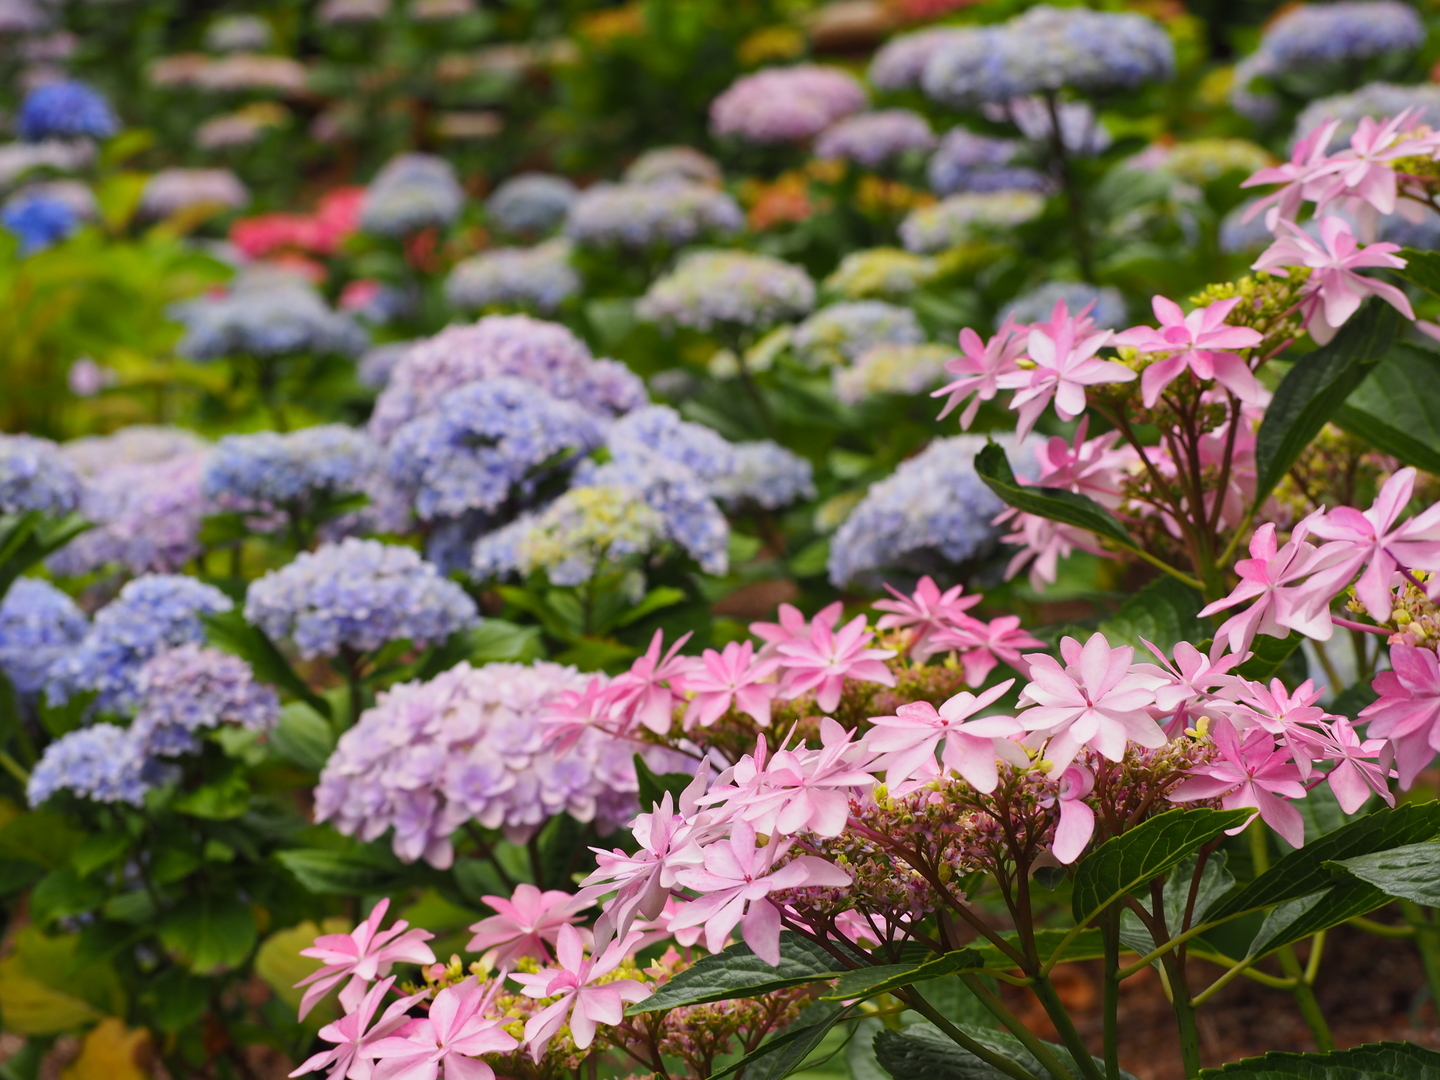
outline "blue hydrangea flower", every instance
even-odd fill
[[[38,142],[48,139],[70,139],[82,137],[109,138],[119,128],[116,118],[105,98],[85,83],[77,81],[62,81],[38,87],[25,96],[17,120],[17,131],[25,142]]]
[[[871,62],[867,73],[870,83],[880,91],[912,90],[918,86],[931,57],[942,48],[973,32],[971,28],[952,26],[938,26],[894,37],[878,50]]]
[[[1333,118],[1341,121],[1329,145],[1329,151],[1334,152],[1347,145],[1361,118],[1368,117],[1379,120],[1395,116],[1408,109],[1418,110],[1413,122],[1434,127],[1440,124],[1440,86],[1432,84],[1400,85],[1375,81],[1352,92],[1317,99],[1305,107],[1297,117],[1293,138],[1296,142]]]
[[[226,436],[215,447],[206,463],[203,479],[203,496],[221,509],[248,512],[263,512],[310,502],[317,494],[333,497],[364,491],[367,481],[380,465],[380,451],[365,432],[342,424],[328,424],[283,434],[271,432]]]
[[[157,782],[159,772],[131,731],[108,723],[101,723],[70,732],[48,746],[32,772],[27,787],[27,798],[32,807],[39,806],[58,792],[68,791],[80,797],[106,803],[123,802],[138,806],[143,804],[144,796]]]
[[[172,306],[170,316],[185,325],[186,331],[176,348],[180,356],[199,361],[246,355],[264,358],[305,353],[355,355],[364,349],[368,339],[364,330],[348,316],[332,311],[317,291],[293,275],[249,274],[238,277],[225,297],[203,297]]]
[[[99,611],[81,642],[51,667],[45,693],[52,702],[64,702],[77,692],[97,691],[94,707],[99,712],[123,711],[135,704],[137,673],[144,663],[164,649],[205,639],[201,615],[227,612],[234,605],[220,590],[190,577],[175,575],[149,575],[129,581],[114,600]]]
[[[910,345],[924,342],[925,334],[913,310],[877,300],[864,300],[837,303],[821,309],[796,326],[790,344],[798,358],[809,367],[818,369],[848,365],[873,346],[880,344]]]
[[[718,326],[762,328],[805,315],[815,306],[815,285],[803,269],[772,257],[739,251],[698,251],[685,255],[673,271],[652,284],[635,308],[639,317],[668,326],[676,326],[708,331]]]
[[[36,694],[43,686],[49,669],[53,663],[72,649],[84,636],[88,627],[87,619],[68,595],[44,580],[25,577],[14,582],[0,603],[0,667],[16,691],[24,695]]]
[[[361,208],[360,227],[364,232],[387,237],[401,237],[426,227],[448,225],[458,217],[464,205],[465,196],[452,166],[442,158],[427,154],[404,153],[391,160],[374,178],[368,188]]]
[[[927,165],[927,176],[931,189],[942,197],[964,192],[985,192],[1009,190],[1045,191],[1049,185],[1045,177],[1033,168],[1010,164],[1022,147],[1018,141],[977,135],[963,128],[957,127],[946,133]]]
[[[1412,6],[1399,0],[1340,0],[1332,3],[1299,5],[1284,13],[1269,26],[1261,40],[1260,50],[1267,56],[1274,73],[1300,72],[1318,65],[1329,66],[1391,53],[1412,52],[1424,44],[1426,33],[1423,21]]]
[[[189,644],[162,652],[146,662],[138,673],[136,684],[139,704],[130,730],[149,756],[174,756],[194,752],[200,746],[196,733],[228,723],[259,731],[271,729],[279,720],[279,700],[274,688],[256,682],[249,664],[240,658],[212,649]]]
[[[446,299],[456,308],[476,310],[493,305],[527,306],[542,312],[552,312],[581,289],[580,276],[570,264],[571,246],[567,240],[557,239],[529,248],[498,248],[482,252],[457,264],[445,282]]]
[[[647,184],[598,184],[584,191],[571,206],[565,229],[566,235],[578,245],[641,248],[657,245],[680,246],[710,235],[728,235],[739,231],[745,223],[744,212],[730,195],[706,184],[667,181]]]
[[[73,233],[79,225],[79,218],[74,208],[64,201],[39,194],[32,194],[8,201],[0,212],[0,222],[20,240],[20,250],[23,255],[30,255],[46,249],[63,240]]]
[[[815,140],[814,153],[819,159],[842,159],[872,169],[910,152],[925,152],[934,148],[936,141],[928,121],[918,113],[904,109],[890,109],[856,114],[842,119],[827,129]]]
[[[771,512],[801,500],[814,498],[816,493],[811,462],[771,440],[733,443],[734,469],[711,485],[713,495],[730,507],[757,506]]]
[[[1123,295],[1113,287],[1099,287],[1077,282],[1049,282],[1017,297],[998,314],[996,321],[997,328],[1009,315],[1021,324],[1048,321],[1056,303],[1063,300],[1071,314],[1076,314],[1085,306],[1094,303],[1089,316],[1098,326],[1110,329],[1120,329],[1128,324],[1128,315]]]
[[[523,498],[543,479],[542,466],[564,453],[582,454],[599,445],[603,436],[597,421],[577,404],[556,399],[534,385],[515,378],[505,377],[467,384],[442,400],[438,408],[400,427],[389,444],[389,471],[394,482],[414,496],[416,513],[423,519],[458,516],[470,510],[495,512],[517,493]]]
[[[636,410],[613,424],[606,436],[606,445],[615,460],[634,458],[643,460],[654,454],[684,466],[707,484],[735,472],[736,462],[733,445],[708,427],[682,420],[677,412],[668,406],[655,405]]]
[[[457,584],[444,578],[413,549],[353,538],[300,554],[292,563],[253,582],[247,593],[244,617],[274,639],[291,638],[303,658],[337,655],[343,647],[366,653],[393,641],[408,640],[419,646],[430,645],[478,622],[478,612],[472,599]]]
[[[486,211],[492,221],[503,231],[514,234],[538,234],[548,232],[563,222],[578,194],[574,184],[564,177],[537,173],[524,173],[506,180],[491,194],[486,203]]]
[[[0,435],[0,514],[15,514],[36,511],[53,516],[62,516],[75,510],[80,500],[82,484],[74,469],[63,459],[56,444],[48,440],[27,435]]]

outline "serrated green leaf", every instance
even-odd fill
[[[930,958],[919,964],[896,964],[862,968],[848,972],[838,979],[833,989],[822,995],[821,1000],[839,1001],[869,997],[901,987],[957,973],[963,970],[980,970],[984,965],[984,955],[976,949],[963,949]]]
[[[794,1023],[784,1031],[768,1039],[754,1051],[737,1061],[711,1074],[710,1080],[716,1080],[744,1069],[746,1080],[780,1080],[794,1072],[821,1043],[836,1024],[853,1017],[854,1013],[828,1001],[821,1001],[806,1007]]]
[[[1090,531],[1131,549],[1136,545],[1122,524],[1099,504],[1085,496],[1059,488],[1023,486],[1018,483],[1003,448],[991,442],[976,455],[974,466],[977,475],[1005,503],[1023,511]]]
[[[276,857],[308,891],[324,894],[345,895],[387,891],[397,880],[399,868],[365,848],[352,852],[323,849],[302,848],[277,852]]]
[[[1427,906],[1440,906],[1440,843],[1429,841],[1393,848],[1388,850],[1326,863],[1327,868],[1341,875],[1352,877],[1377,888],[1387,896],[1408,900]]]
[[[1261,506],[1301,453],[1392,347],[1401,317],[1392,307],[1373,297],[1342,327],[1331,342],[1312,353],[1297,360],[1276,388],[1256,436],[1257,483],[1253,506]]]
[[[254,914],[249,905],[234,897],[204,895],[188,898],[161,920],[158,931],[162,944],[180,958],[190,970],[199,974],[238,967],[245,959],[256,941],[257,926]]]
[[[1214,1069],[1200,1070],[1200,1080],[1440,1080],[1440,1053],[1409,1043],[1386,1042],[1366,1045],[1327,1053],[1295,1053],[1274,1051],[1259,1057],[1245,1059]]]
[[[838,977],[848,970],[820,946],[789,931],[782,931],[780,938],[780,964],[773,967],[742,942],[732,945],[720,953],[708,956],[660,987],[652,996],[630,1007],[627,1016],[720,1000],[754,997],[779,989]]]
[[[1113,645],[1130,645],[1136,649],[1137,657],[1148,658],[1150,654],[1143,644],[1146,640],[1168,652],[1180,641],[1198,641],[1211,634],[1209,625],[1197,616],[1205,601],[1199,592],[1168,576],[1162,576],[1148,584],[1128,600],[1111,616],[1100,623],[1098,628]]]
[[[1221,810],[1195,808],[1170,810],[1149,819],[1130,831],[1106,841],[1077,866],[1072,894],[1072,912],[1077,925],[1087,923],[1112,903],[1166,873],[1227,830],[1243,824],[1251,814],[1248,810]]]

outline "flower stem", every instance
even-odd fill
[[[1432,912],[1413,901],[1400,900],[1400,910],[1408,925],[1412,929],[1430,990],[1432,1005],[1440,1015],[1440,932]]]
[[[1073,1080],[1073,1075],[1042,1041],[1037,1038],[1019,1018],[1015,1016],[977,975],[962,975],[961,979],[974,995],[1026,1048],[1056,1080]]]
[[[920,1013],[961,1047],[1014,1080],[1039,1080],[1035,1076],[1018,1063],[993,1051],[962,1031],[932,1005],[913,986],[905,988],[903,992],[911,1008]]]
[[[1107,1080],[1120,1080],[1120,1071],[1118,1058],[1118,1017],[1120,940],[1119,936],[1120,908],[1112,904],[1101,916],[1101,927],[1104,944],[1103,1003],[1103,1033],[1104,1057]]]

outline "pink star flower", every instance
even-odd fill
[[[1022,629],[1020,616],[1005,615],[986,622],[975,620],[943,631],[935,637],[936,648],[956,651],[963,666],[967,685],[974,687],[982,685],[999,662],[1003,662],[1028,678],[1029,664],[1022,655],[1021,650],[1043,648],[1045,644]]]
[[[336,1021],[321,1028],[317,1034],[320,1039],[335,1044],[331,1049],[315,1054],[288,1075],[295,1077],[329,1067],[331,1077],[353,1080],[370,1080],[375,1059],[367,1052],[370,1045],[388,1036],[406,1033],[408,1025],[420,1023],[407,1015],[408,1009],[427,995],[428,990],[392,1002],[372,1028],[370,1024],[380,1004],[395,982],[393,975],[378,982],[369,988],[354,1009]]]
[[[433,938],[434,934],[422,929],[408,929],[408,921],[400,920],[383,932],[379,926],[388,909],[390,899],[384,898],[376,904],[365,921],[348,934],[330,934],[317,937],[312,947],[300,951],[300,955],[323,961],[322,967],[295,985],[308,988],[302,998],[298,1017],[303,1019],[320,999],[348,976],[349,981],[340,994],[341,1005],[352,1012],[364,996],[369,983],[388,974],[393,963],[435,963],[433,951],[423,943]]]
[[[1415,316],[1407,296],[1397,287],[1356,272],[1366,268],[1403,268],[1407,262],[1396,255],[1400,246],[1383,242],[1360,247],[1347,221],[1331,214],[1319,220],[1321,237],[1318,242],[1289,220],[1278,224],[1289,235],[1281,235],[1251,267],[1287,277],[1287,267],[1306,266],[1312,271],[1301,291],[1301,308],[1310,334],[1318,344],[1328,343],[1368,296],[1379,296],[1413,321]]]
[[[1280,190],[1257,201],[1245,214],[1245,220],[1249,221],[1268,207],[1266,226],[1270,231],[1275,232],[1279,220],[1294,221],[1306,197],[1305,190],[1329,161],[1326,151],[1339,125],[1340,120],[1331,120],[1296,143],[1290,161],[1280,165],[1259,170],[1241,184],[1242,188],[1274,184],[1283,184]]]
[[[733,929],[739,924],[743,939],[753,952],[772,966],[779,965],[780,911],[768,897],[775,891],[809,886],[843,888],[852,883],[848,873],[832,863],[816,856],[799,856],[776,868],[775,861],[790,850],[788,841],[773,833],[768,844],[757,849],[755,830],[743,820],[733,822],[730,837],[705,848],[703,869],[683,870],[678,874],[680,884],[704,895],[688,904],[670,923],[674,929],[704,925],[707,951],[720,952]]]
[[[1304,844],[1304,823],[1299,811],[1287,800],[1304,798],[1306,794],[1298,768],[1289,758],[1288,752],[1277,749],[1274,737],[1262,728],[1252,728],[1241,742],[1230,722],[1221,719],[1212,728],[1212,738],[1219,755],[1216,759],[1193,770],[1168,796],[1172,801],[1183,802],[1220,797],[1224,809],[1251,808],[1293,847],[1298,848]],[[1226,831],[1236,836],[1249,822]]]
[[[942,419],[967,398],[971,400],[961,416],[962,429],[968,429],[975,417],[982,402],[992,400],[998,392],[999,378],[1019,372],[1016,360],[1024,354],[1026,346],[1025,329],[1015,323],[1012,315],[1008,315],[992,339],[985,341],[971,328],[963,329],[958,337],[962,355],[946,362],[945,369],[959,378],[932,392],[931,397],[948,396],[938,419]]]
[[[1208,657],[1188,642],[1178,642],[1174,648],[1174,661],[1167,659],[1162,651],[1146,640],[1145,645],[1160,660],[1160,664],[1135,664],[1132,670],[1159,678],[1163,683],[1155,688],[1157,719],[1168,715],[1172,717],[1163,729],[1172,738],[1186,729],[1192,716],[1202,715],[1219,716],[1212,706],[1215,691],[1234,687],[1239,679],[1230,672],[1243,658],[1230,653]]]
[[[1262,403],[1263,392],[1245,360],[1231,350],[1253,348],[1264,338],[1257,330],[1227,325],[1224,320],[1241,301],[1238,297],[1214,303],[1185,315],[1179,305],[1157,294],[1151,301],[1160,329],[1139,326],[1116,335],[1115,344],[1137,348],[1141,353],[1170,354],[1146,368],[1141,378],[1142,399],[1146,407],[1154,407],[1166,385],[1188,368],[1201,381],[1215,380],[1242,401],[1252,404]]]
[[[510,970],[518,959],[529,956],[547,962],[551,955],[547,945],[553,945],[562,926],[580,921],[579,911],[588,906],[588,902],[578,902],[575,895],[559,890],[542,891],[532,884],[519,884],[511,897],[485,896],[481,898],[496,914],[481,920],[469,927],[474,935],[467,946],[467,951],[482,952],[495,949],[492,965],[503,970]]]
[[[1053,401],[1058,415],[1066,421],[1080,415],[1086,407],[1085,386],[1132,381],[1137,377],[1135,372],[1121,364],[1096,357],[1096,352],[1111,341],[1113,334],[1108,330],[1086,335],[1079,329],[1078,320],[1063,317],[1058,326],[1034,326],[1028,334],[1027,352],[1035,367],[997,378],[999,387],[1017,390],[1009,407],[1018,412],[1017,436],[1022,438],[1029,434],[1038,418]]]
[[[895,676],[883,661],[895,654],[893,650],[868,647],[874,635],[868,630],[866,616],[858,615],[837,631],[818,617],[810,624],[809,638],[794,637],[776,645],[781,670],[780,695],[790,700],[813,690],[820,710],[828,713],[838,705],[846,679],[871,682],[891,687],[895,686]]]
[[[886,582],[885,587],[895,599],[875,601],[872,605],[876,610],[888,612],[877,621],[877,629],[909,628],[911,634],[910,655],[921,663],[940,650],[933,642],[934,636],[941,631],[978,622],[964,612],[981,602],[980,595],[964,596],[962,586],[954,586],[942,592],[932,578],[927,575],[921,577],[913,594],[907,597]]]
[[[674,688],[693,667],[693,659],[676,655],[692,635],[688,632],[675,641],[662,658],[663,631],[657,629],[645,654],[635,660],[630,670],[613,678],[608,689],[609,705],[621,732],[628,732],[638,725],[662,735],[670,731],[674,706],[683,702]]]
[[[685,713],[684,728],[688,731],[697,723],[702,727],[709,727],[733,707],[754,719],[760,727],[769,727],[771,719],[771,702],[780,688],[771,678],[780,664],[778,658],[756,659],[753,642],[729,642],[720,653],[708,648],[684,677],[683,689],[693,695]]]
[[[1118,507],[1124,498],[1121,488],[1129,465],[1135,456],[1130,449],[1115,450],[1114,446],[1121,434],[1116,430],[1087,440],[1089,416],[1081,418],[1072,443],[1059,436],[1051,436],[1035,454],[1041,471],[1034,482],[1021,478],[1021,484],[1048,487],[1058,487],[1089,497],[1111,509]]]
[[[946,700],[938,710],[928,702],[920,701],[899,706],[895,715],[870,717],[873,726],[864,738],[869,749],[881,755],[870,767],[875,770],[886,769],[886,785],[894,790],[920,771],[933,772],[936,749],[943,739],[942,766],[959,773],[975,790],[988,794],[998,786],[995,740],[1024,734],[1024,727],[1010,716],[988,716],[972,720],[973,715],[1002,697],[1015,682],[1012,678],[976,696],[964,691]]]
[[[1324,691],[1308,679],[1291,694],[1279,678],[1272,679],[1269,686],[1242,678],[1237,680],[1238,700],[1234,703],[1222,703],[1216,706],[1229,717],[1238,732],[1242,733],[1254,727],[1263,729],[1289,748],[1302,780],[1309,780],[1314,759],[1324,753],[1319,729],[1322,724],[1337,719],[1315,704]]]
[[[445,1080],[495,1080],[492,1066],[479,1059],[482,1055],[510,1051],[518,1046],[518,1041],[501,1027],[502,1019],[484,1016],[500,986],[498,982],[486,987],[473,978],[441,990],[430,1005],[428,1016],[414,1024],[402,1035],[396,1034],[367,1045],[365,1051],[378,1060],[372,1080],[435,1080],[443,1073]]]
[[[1083,852],[1093,835],[1095,820],[1094,810],[1083,800],[1094,790],[1095,778],[1089,768],[1073,763],[1060,776],[1057,800],[1060,813],[1051,850],[1057,860],[1067,865],[1075,861]]]
[[[807,620],[797,608],[787,603],[781,603],[778,608],[778,623],[755,622],[750,624],[750,632],[766,643],[758,655],[764,659],[775,655],[779,644],[789,641],[809,639],[812,635],[813,628],[821,625],[833,628],[843,613],[843,602],[835,601],[820,610],[812,620]]]
[[[607,678],[602,675],[591,678],[583,691],[566,690],[551,697],[536,721],[546,729],[545,738],[561,754],[567,753],[590,728],[612,731],[611,704]]]
[[[1390,648],[1391,670],[1380,672],[1372,682],[1373,689],[1380,694],[1380,698],[1360,712],[1359,719],[1368,721],[1367,738],[1386,738],[1392,747],[1402,789],[1408,790],[1419,773],[1428,766],[1440,749],[1440,665],[1435,652],[1428,648],[1398,644]]]
[[[1389,478],[1369,509],[1363,512],[1350,507],[1339,507],[1311,521],[1310,532],[1345,546],[1350,556],[1350,575],[1364,563],[1365,569],[1355,584],[1355,592],[1372,618],[1381,623],[1388,622],[1392,609],[1394,577],[1398,568],[1440,570],[1440,503],[1397,526],[1394,521],[1404,511],[1412,496],[1416,474],[1412,466],[1398,471]]]
[[[1391,163],[1396,159],[1416,154],[1421,148],[1417,141],[1406,136],[1406,128],[1420,110],[1408,109],[1381,123],[1370,117],[1361,118],[1351,139],[1350,147],[1318,165],[1306,188],[1306,198],[1316,202],[1316,215],[1323,214],[1334,203],[1342,199],[1353,200],[1365,204],[1372,218],[1396,212],[1398,193],[1397,172]]]
[[[1112,761],[1120,761],[1129,742],[1156,749],[1168,741],[1150,713],[1159,679],[1131,671],[1133,647],[1112,648],[1103,634],[1093,634],[1084,646],[1072,637],[1063,637],[1060,648],[1065,667],[1046,654],[1029,655],[1031,681],[1021,693],[1020,705],[1031,705],[1015,717],[1027,731],[1042,733],[1048,739],[1045,754],[1054,769],[1065,770],[1083,746],[1089,746]]]
[[[1324,748],[1325,756],[1337,762],[1325,777],[1343,811],[1348,814],[1356,813],[1369,799],[1372,794],[1377,794],[1392,807],[1395,801],[1388,784],[1391,755],[1388,742],[1378,738],[1361,741],[1351,722],[1344,718],[1337,718],[1327,728]]]
[[[581,936],[573,926],[562,927],[557,943],[558,967],[546,969],[534,974],[515,973],[508,976],[521,985],[523,994],[536,999],[558,998],[527,1021],[524,1032],[533,1060],[539,1062],[549,1042],[568,1019],[573,1042],[577,1049],[584,1050],[591,1045],[599,1024],[619,1024],[623,1019],[625,1004],[637,1002],[651,995],[651,990],[635,979],[621,979],[595,985],[595,981],[617,968],[634,944],[638,934],[614,942],[599,956],[585,957]]]

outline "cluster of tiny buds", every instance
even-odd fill
[[[1282,277],[1263,272],[1243,276],[1235,281],[1210,285],[1190,300],[1197,308],[1236,297],[1243,299],[1226,318],[1227,324],[1253,329],[1261,333],[1264,339],[1258,349],[1259,355],[1268,356],[1284,343],[1303,335],[1303,318],[1297,310],[1301,292],[1310,275],[1308,266],[1287,267],[1287,276]]]
[[[1394,597],[1392,613],[1388,625],[1395,629],[1388,639],[1389,645],[1403,645],[1440,650],[1440,606],[1427,595],[1426,584],[1433,575],[1428,571],[1414,570],[1406,572],[1413,580],[1405,580]],[[1362,616],[1368,615],[1365,607],[1351,589],[1347,594],[1346,611]]]

